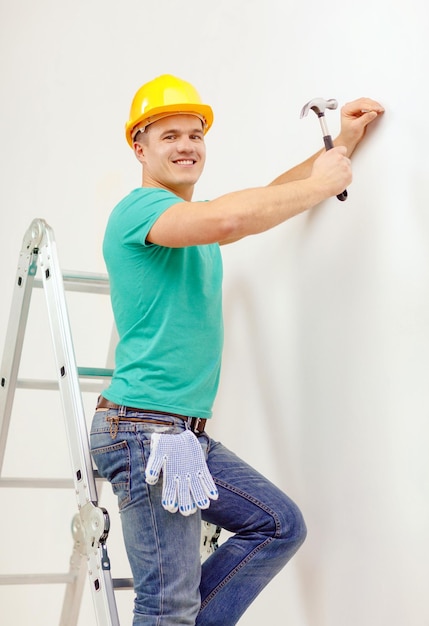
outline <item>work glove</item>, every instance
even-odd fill
[[[218,499],[218,492],[212,477],[207,466],[202,448],[196,436],[189,429],[180,434],[170,434],[152,433],[151,438],[151,449],[150,454],[145,472],[146,482],[152,485],[157,483],[162,469],[163,475],[162,500],[162,507],[173,514],[179,510],[182,515],[187,516],[196,512],[197,508],[204,509],[209,507],[210,499],[214,500]]]

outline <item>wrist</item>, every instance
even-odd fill
[[[311,208],[321,203],[334,194],[329,184],[329,179],[324,176],[320,176],[313,174],[303,182],[305,186],[305,200],[306,208]]]
[[[342,146],[346,147],[347,151],[347,156],[350,158],[353,153],[359,142],[359,138],[355,137],[346,137],[341,132],[333,142],[335,146]]]

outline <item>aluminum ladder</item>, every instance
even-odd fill
[[[106,544],[110,523],[108,512],[98,505],[96,474],[92,464],[82,394],[82,390],[95,391],[102,389],[103,381],[111,376],[112,368],[79,368],[76,363],[65,290],[109,294],[108,276],[101,274],[61,273],[54,234],[50,226],[43,219],[34,219],[25,234],[20,254],[0,374],[0,487],[18,488],[38,487],[62,487],[75,488],[78,510],[72,521],[73,548],[68,573],[62,574],[0,575],[0,584],[16,584],[63,583],[66,587],[59,626],[77,626],[85,578],[89,576],[92,597],[98,626],[120,626],[114,592],[116,588],[132,588],[132,579],[112,579]],[[2,478],[2,471],[11,416],[16,389],[21,388],[56,389],[60,392],[72,469],[73,479]],[[57,377],[57,381],[19,380],[18,374],[33,287],[43,287],[47,306]],[[116,340],[112,333],[110,357]],[[35,278],[39,268],[41,279]]]

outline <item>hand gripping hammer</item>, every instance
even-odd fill
[[[310,109],[314,111],[318,117],[323,134],[323,138],[326,150],[330,150],[334,147],[331,135],[329,133],[326,122],[325,115],[325,109],[336,109],[339,103],[334,99],[326,100],[322,98],[316,98],[311,100],[302,108],[300,116],[301,118],[307,115]],[[341,194],[337,195],[338,200],[345,201],[348,194],[346,189]]]

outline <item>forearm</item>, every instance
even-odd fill
[[[345,149],[339,147],[328,151],[314,161],[310,175],[302,180],[293,180],[286,183],[232,192],[211,201],[201,203],[188,201],[173,205],[158,218],[148,234],[148,240],[155,244],[168,247],[182,247],[215,243],[230,243],[246,236],[263,232],[312,207],[331,196],[336,195],[351,182],[350,160],[345,156]]]
[[[276,226],[296,215],[315,206],[330,197],[337,194],[349,184],[352,178],[351,173],[350,161],[345,155],[345,148],[338,147],[323,153],[320,157],[312,160],[309,175],[301,180],[293,180],[260,188],[235,192],[214,200],[211,205],[216,212],[225,217],[228,231],[224,237],[218,239],[219,242],[232,241],[246,236],[263,232]],[[307,166],[303,165],[301,174]]]
[[[271,182],[268,186],[282,184],[304,179],[309,177],[311,173],[314,162],[318,156],[322,153],[322,149],[318,152],[307,159],[303,162],[292,168],[283,173]]]
[[[304,179],[310,176],[314,162],[323,151],[323,149],[313,155],[303,162],[283,173],[271,182],[268,186],[282,184]],[[351,138],[345,138],[340,134],[337,138],[333,140],[334,146],[344,146],[347,150],[347,156],[350,158],[358,144],[360,140]]]
[[[230,243],[246,236],[263,232],[312,207],[330,195],[324,180],[312,177],[304,180],[272,186],[248,189],[229,193],[204,203],[192,202],[179,203],[171,207],[157,219],[148,236],[149,242],[168,247],[182,247],[208,244],[217,242],[221,244]]]
[[[231,193],[213,200],[211,208],[217,215],[222,216],[223,229],[222,236],[218,239],[221,244],[232,242],[247,236],[260,233],[275,227],[302,212],[313,207],[329,196],[325,187],[308,178],[304,180],[293,180],[287,183],[279,183],[262,188],[249,189]]]
[[[323,149],[318,152],[301,163],[281,174],[270,183],[269,186],[274,185],[281,185],[285,183],[290,183],[296,180],[302,180],[309,177],[313,168],[314,162],[321,153],[322,155]],[[351,157],[359,141],[346,140],[345,138],[340,135],[334,140],[334,146],[345,146],[347,149],[347,156]]]
[[[271,182],[269,185],[275,185],[282,184],[304,179],[310,176],[314,162],[323,151],[323,148],[321,150],[307,159],[303,162],[283,173]],[[347,156],[350,158],[354,151],[360,140],[358,137],[352,136],[347,137],[340,133],[337,138],[333,140],[334,146],[344,146],[347,150]]]
[[[333,139],[334,146],[345,146],[347,150],[347,155],[350,159],[360,141],[360,139],[356,137],[345,137],[340,133],[337,138]]]

